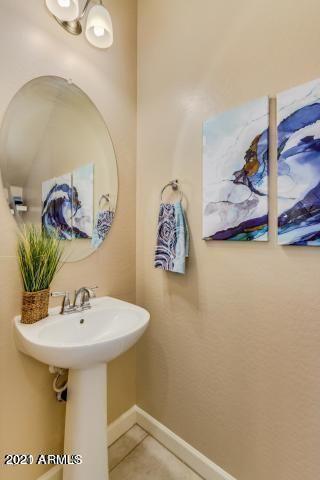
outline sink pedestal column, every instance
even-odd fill
[[[63,467],[63,480],[108,480],[107,421],[107,364],[99,364],[92,367],[80,370],[69,370],[68,387],[68,397],[66,409],[65,438],[65,454],[70,455],[82,455],[82,464],[76,465],[67,465]]]

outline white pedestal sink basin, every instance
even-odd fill
[[[14,318],[15,333],[18,350],[46,364],[69,369],[68,392],[65,432],[65,453],[69,455],[82,455],[82,465],[64,465],[63,480],[107,480],[108,476],[106,415],[107,403],[107,386],[106,364],[127,350],[136,343],[148,326],[150,314],[142,308],[110,297],[102,297],[92,301],[92,309],[67,315],[59,315],[60,309],[51,309],[49,317],[32,325],[21,324],[20,317]]]

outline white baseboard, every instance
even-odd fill
[[[137,423],[151,435],[192,469],[206,480],[237,480],[190,445],[150,415],[136,405],[122,415],[108,427],[108,443],[109,447],[113,443]],[[62,467],[58,466],[53,468],[44,475],[37,480],[62,480]]]
[[[237,480],[221,468],[166,427],[140,408],[136,406],[136,419],[138,424],[163,445],[197,473],[206,480]]]
[[[112,445],[118,439],[125,433],[129,430],[137,423],[136,406],[134,406],[123,414],[116,420],[109,425],[108,430],[108,446]]]

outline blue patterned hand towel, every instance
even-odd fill
[[[181,202],[171,204],[161,203],[159,216],[157,236],[157,243],[155,257],[155,268],[159,268],[164,270],[182,274],[186,273],[185,272],[186,259],[189,255],[189,232],[185,214]]]
[[[111,228],[114,217],[114,212],[109,210],[103,210],[98,212],[96,221],[93,232],[92,241],[91,243],[93,248],[97,249],[103,242],[108,234]]]

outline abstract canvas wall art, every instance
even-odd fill
[[[278,241],[280,245],[320,246],[320,79],[319,79],[282,92],[277,97],[278,135]]]
[[[94,209],[93,208],[93,198],[94,164],[88,164],[70,173],[42,182],[42,224],[44,229],[50,234],[57,234],[62,240],[71,240],[75,238],[80,238],[84,239],[92,237]]]
[[[42,225],[49,235],[52,234],[56,234],[63,240],[72,240],[72,203],[73,199],[72,178],[71,173],[60,176],[60,177],[51,179],[42,183]]]
[[[89,164],[79,168],[73,172],[73,187],[75,196],[73,200],[73,232],[74,238],[92,238],[93,230],[93,190],[94,168],[94,164]]]
[[[268,152],[269,102],[268,97],[263,97],[221,114],[208,120],[204,123],[203,144],[203,237],[207,240],[215,240],[248,241],[252,240],[263,241],[268,241],[268,173],[269,157]]]

